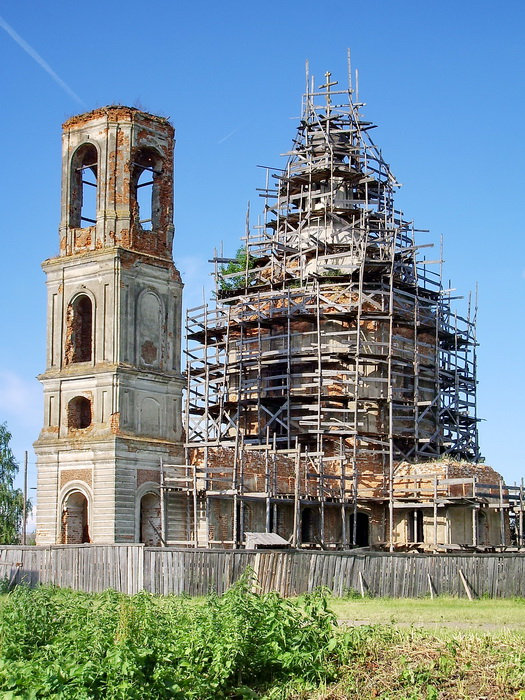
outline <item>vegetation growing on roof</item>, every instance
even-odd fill
[[[219,287],[220,291],[230,291],[245,287],[246,283],[246,272],[253,269],[255,265],[255,258],[247,252],[246,246],[242,246],[236,251],[235,259],[231,261],[226,265],[221,266],[219,273]],[[254,283],[254,274],[248,274],[248,278],[247,287]]]

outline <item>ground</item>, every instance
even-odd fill
[[[433,600],[429,598],[421,599],[360,598],[348,599],[331,599],[330,605],[341,624],[350,625],[379,624],[392,624],[403,627],[412,626],[431,629],[442,628],[463,630],[496,631],[512,630],[525,632],[525,599],[480,599],[471,601],[449,597],[440,597]]]

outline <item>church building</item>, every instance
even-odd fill
[[[215,295],[206,305],[188,311],[185,326],[187,357],[185,377],[181,371],[181,279],[173,261],[173,128],[167,119],[125,106],[108,106],[69,119],[63,126],[62,195],[58,254],[42,263],[47,277],[47,362],[40,379],[44,389],[44,425],[35,446],[38,468],[37,544],[128,543],[195,548],[235,548],[258,545],[340,550],[361,547],[396,549],[491,548],[509,545],[512,527],[523,542],[523,497],[481,459],[478,441],[475,308],[459,316],[451,305],[451,290],[442,284],[440,261],[421,260],[413,224],[394,205],[398,183],[368,131],[373,127],[362,115],[352,89],[339,89],[328,72],[324,84],[304,95],[302,117],[286,164],[265,192],[264,224],[247,231],[236,259],[215,259]]]

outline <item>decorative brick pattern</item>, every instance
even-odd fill
[[[92,469],[68,469],[60,471],[60,481],[59,485],[60,491],[68,482],[77,481],[82,481],[91,488],[92,486]]]

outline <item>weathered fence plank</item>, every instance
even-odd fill
[[[237,580],[248,566],[256,570],[260,590],[264,592],[274,590],[284,595],[298,595],[324,585],[340,597],[350,590],[360,591],[361,582],[365,582],[368,593],[375,596],[408,597],[429,595],[429,576],[436,595],[466,596],[466,590],[460,574],[461,569],[473,596],[508,597],[525,595],[525,554],[506,553],[488,554],[395,554],[376,552],[251,551],[239,550],[194,550],[170,548],[149,548],[139,545],[59,545],[48,547],[34,547],[0,546],[0,576],[33,586],[43,582],[93,592],[112,588],[129,594],[144,590],[165,595],[174,594],[204,595],[212,591],[222,594]]]

